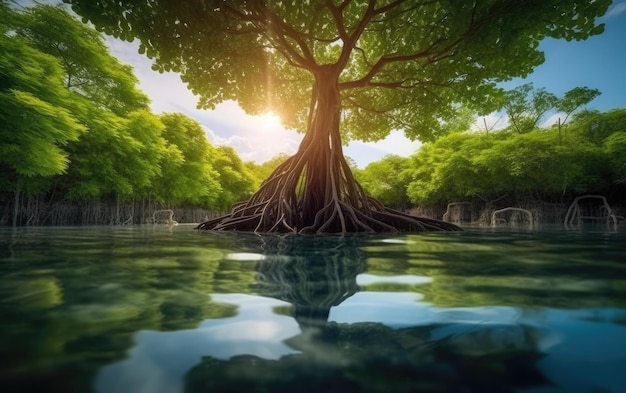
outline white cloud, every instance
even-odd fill
[[[394,130],[385,139],[375,142],[368,142],[364,144],[377,149],[386,154],[393,154],[401,156],[408,156],[414,153],[421,146],[421,142],[417,141],[413,141],[407,138],[402,131]]]
[[[552,126],[558,124],[560,118],[561,123],[565,118],[566,114],[560,112],[556,112],[544,120],[539,126],[539,127],[543,128],[547,128]]]
[[[135,76],[139,79],[139,89],[146,93],[152,99],[151,106],[152,110],[158,113],[170,111],[196,111],[197,99],[186,87],[181,80],[179,74],[168,72],[162,74],[152,70],[152,60],[138,53],[139,42],[135,41],[130,43],[116,39],[112,37],[106,37],[106,42],[110,49],[112,54],[123,62],[129,64],[133,67]]]
[[[507,127],[509,123],[506,115],[500,112],[493,112],[485,116],[481,116],[476,118],[471,128],[472,131],[485,131],[485,128],[491,130],[489,131],[502,129]]]
[[[250,136],[245,136],[234,135],[226,139],[220,138],[214,142],[217,144],[227,145],[233,147],[244,161],[254,161],[258,163],[264,162],[281,153],[294,154],[298,147],[300,140],[296,139],[300,136],[293,132],[285,131],[285,134],[289,134],[280,139],[275,139],[273,143],[262,135],[258,137]]]
[[[605,17],[612,17],[617,16],[625,12],[626,12],[626,2],[622,2],[618,3],[614,3],[607,13],[606,13]]]
[[[406,137],[402,131],[394,130],[385,139],[375,142],[368,142],[354,141],[348,144],[344,149],[344,153],[352,158],[359,167],[363,168],[373,161],[376,161],[387,155],[392,154],[406,157],[411,155],[417,151],[421,146],[421,142],[417,141],[412,141]]]

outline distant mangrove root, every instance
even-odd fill
[[[178,225],[178,222],[173,219],[174,212],[170,209],[166,209],[164,210],[160,210],[154,211],[152,217],[146,220],[148,223],[157,224]]]
[[[567,212],[564,224],[567,227],[578,225],[585,221],[606,221],[607,224],[611,223],[616,226],[618,220],[618,216],[616,216],[608,203],[606,197],[599,195],[584,195],[574,199]]]
[[[443,221],[450,222],[459,222],[466,221],[462,218],[468,214],[466,213],[472,213],[465,211],[473,205],[469,202],[452,202],[447,205],[446,211],[443,216]]]
[[[511,223],[515,221],[512,217],[518,217],[515,215],[521,215],[526,218],[528,224],[533,225],[534,222],[532,212],[522,208],[508,207],[502,209],[496,210],[492,213],[491,220],[491,225],[504,224]],[[510,211],[514,214],[508,221],[501,216],[505,213],[509,213]]]

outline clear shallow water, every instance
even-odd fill
[[[473,229],[451,234],[300,237],[205,233],[183,225],[175,227],[124,227],[0,229],[0,384],[3,392],[213,392],[217,391],[386,392],[626,392],[626,231],[609,232],[600,228],[578,231],[547,230],[531,231]]]

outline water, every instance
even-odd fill
[[[577,231],[549,230],[538,231],[475,229],[446,234],[351,236],[266,236],[196,232],[189,226],[172,227],[123,227],[0,229],[0,384],[2,392],[109,392],[156,393],[229,391],[290,392],[626,392],[626,232],[594,228]]]

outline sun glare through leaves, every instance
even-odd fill
[[[269,111],[259,116],[262,126],[263,130],[275,130],[282,127],[282,123],[281,118],[272,111]]]

